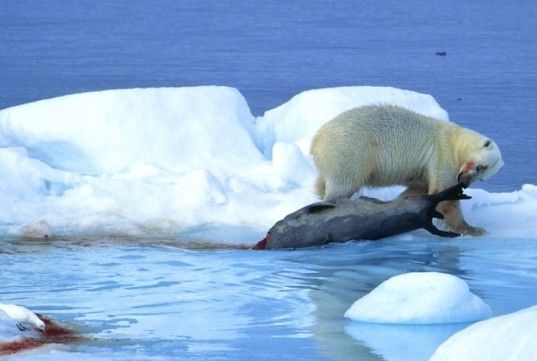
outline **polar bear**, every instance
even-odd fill
[[[418,194],[431,194],[445,189],[459,182],[463,182],[467,186],[477,179],[484,180],[495,174],[503,165],[501,153],[496,143],[490,139],[474,131],[448,122],[425,116],[398,106],[386,105],[358,107],[344,112],[322,126],[313,137],[310,151],[319,173],[316,185],[317,194],[326,200],[331,200],[349,197],[364,186],[378,186],[405,185],[408,189],[401,195]],[[464,219],[461,212],[459,201],[446,201],[439,204],[438,209],[444,216],[445,223],[455,232],[462,234],[480,235],[485,233],[484,229],[470,226]]]

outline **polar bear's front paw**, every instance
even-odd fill
[[[486,234],[487,233],[485,229],[480,227],[475,227],[467,225],[462,229],[462,231],[461,233],[465,235],[478,236],[482,236]]]

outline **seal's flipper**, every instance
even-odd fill
[[[444,231],[437,228],[433,223],[433,218],[443,219],[445,217],[440,212],[436,211],[436,210],[433,205],[433,207],[429,209],[427,219],[422,227],[431,233],[442,237],[451,237],[451,238],[460,236],[460,234],[448,231]]]
[[[436,205],[438,203],[442,201],[451,200],[457,200],[470,199],[473,198],[463,193],[464,188],[465,188],[464,184],[461,182],[457,184],[437,193],[430,195],[426,196],[430,200]]]
[[[430,233],[441,237],[445,237],[452,238],[461,236],[460,234],[448,231],[444,231],[439,229],[434,226],[432,222],[430,222],[430,223],[423,227],[425,229],[430,232]]]
[[[454,186],[450,187],[439,193],[438,194],[439,198],[443,200],[453,200],[464,199],[464,197],[468,197],[463,193],[464,185],[462,182],[460,182]]]
[[[430,215],[433,218],[444,219],[444,215],[437,211],[433,209]]]
[[[463,193],[459,195],[458,194],[458,199],[472,199],[472,197]]]

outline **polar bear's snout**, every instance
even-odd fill
[[[489,167],[484,165],[477,165],[470,169],[466,169],[460,172],[457,177],[457,181],[463,183],[467,187],[477,179],[484,180],[484,175]],[[468,164],[473,164],[473,162],[469,162]],[[464,168],[469,168],[468,166]]]
[[[478,179],[481,180],[485,180],[489,178],[497,172],[504,164],[502,160],[499,152],[492,157],[486,157],[480,161],[476,161],[472,160],[465,163],[461,167],[457,177],[457,182],[463,182],[465,186],[469,186],[473,182]]]
[[[493,175],[497,173],[499,169],[503,167],[504,163],[502,159],[498,158],[491,166],[487,167],[483,173],[480,178],[480,180],[485,180],[489,178]]]

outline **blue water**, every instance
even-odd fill
[[[138,357],[142,360],[371,360],[425,360],[444,339],[465,325],[417,326],[390,326],[361,324],[344,318],[343,313],[354,301],[391,276],[409,271],[440,271],[456,275],[466,280],[472,290],[490,305],[495,315],[511,312],[535,304],[537,292],[537,258],[534,241],[524,240],[512,241],[488,239],[483,241],[469,239],[420,241],[387,240],[378,242],[351,243],[297,251],[186,250],[168,245],[102,241],[89,244],[58,241],[52,244],[0,241],[2,301],[23,304],[79,329],[90,340],[83,344],[60,349],[60,354],[45,351],[31,355],[31,360],[66,359],[122,359]]]
[[[0,9],[0,108],[65,94],[85,91],[118,88],[213,84],[237,87],[246,97],[255,115],[284,102],[300,91],[315,88],[348,85],[378,85],[393,86],[432,94],[456,122],[482,132],[495,139],[503,151],[506,165],[502,171],[480,187],[495,191],[511,191],[526,183],[536,183],[537,83],[537,11],[534,1],[363,1],[347,0],[327,3],[318,1],[268,2],[250,1],[112,1],[33,1],[3,0]],[[446,56],[434,55],[444,50]]]
[[[0,7],[0,108],[70,93],[116,88],[217,84],[237,87],[245,96],[254,114],[261,114],[303,90],[346,85],[378,85],[399,87],[432,94],[457,122],[491,136],[501,146],[506,165],[496,176],[478,186],[493,191],[514,191],[525,183],[537,184],[537,124],[537,7],[533,1],[343,1],[331,2],[309,1],[279,2],[239,1],[26,1],[2,0]],[[77,328],[89,340],[83,344],[17,356],[20,360],[125,360],[425,360],[441,341],[464,325],[431,327],[386,327],[358,324],[343,318],[343,313],[354,301],[391,276],[410,271],[439,271],[461,276],[499,315],[537,303],[537,263],[534,234],[526,240],[475,239],[441,240],[430,238],[411,241],[393,240],[348,244],[290,252],[261,252],[230,250],[185,250],[170,244],[102,241],[34,243],[0,238],[0,301],[22,304]],[[446,56],[434,55],[445,50]]]

